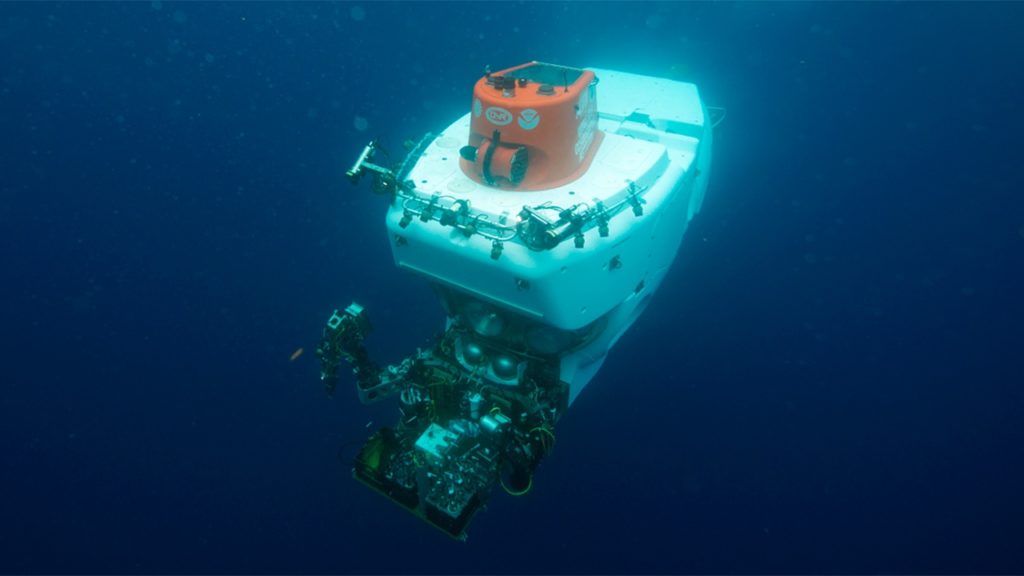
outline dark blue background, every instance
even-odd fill
[[[924,3],[619,3],[207,4],[169,3],[0,4],[0,291],[3,332],[0,413],[0,568],[4,572],[1024,572],[1022,383],[1024,216],[1020,172],[1024,3]],[[363,408],[345,383],[334,401],[324,398],[312,349],[330,309],[355,299],[367,305],[377,329],[370,344],[379,359],[395,362],[442,327],[443,315],[427,283],[393,268],[383,225],[384,199],[348,185],[342,174],[368,138],[381,137],[393,145],[442,127],[467,110],[472,84],[488,63],[497,69],[532,59],[627,70],[697,82],[707,102],[730,110],[717,132],[712,185],[672,272],[649,308],[559,426],[557,447],[525,499],[498,494],[471,528],[468,544],[454,543],[353,481],[337,449],[396,417],[392,406]]]

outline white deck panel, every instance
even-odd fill
[[[657,129],[700,138],[705,122],[704,112],[696,85],[688,83],[596,68],[587,68],[593,71],[599,80],[597,87],[597,104],[600,117],[616,120],[623,120],[635,113],[646,114]]]

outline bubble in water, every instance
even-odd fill
[[[351,18],[355,21],[362,21],[365,19],[366,13],[364,8],[358,5],[351,7],[350,12]]]
[[[362,116],[356,115],[353,123],[356,130],[361,132],[367,130],[368,126],[368,120]]]

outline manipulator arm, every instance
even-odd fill
[[[329,396],[332,396],[337,384],[337,368],[343,359],[351,365],[360,389],[371,389],[377,386],[380,380],[380,368],[371,360],[363,342],[366,336],[372,329],[362,306],[354,302],[342,312],[335,309],[323,330],[322,338],[316,352],[321,364],[321,379]]]
[[[321,341],[316,351],[321,364],[321,380],[329,396],[333,396],[338,380],[337,369],[343,359],[350,365],[355,376],[359,398],[364,403],[370,403],[381,399],[399,390],[405,380],[407,374],[413,366],[415,358],[408,358],[400,364],[382,369],[370,359],[369,354],[363,343],[365,338],[372,330],[364,308],[355,302],[340,312],[335,309],[324,328]]]

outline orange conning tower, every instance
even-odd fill
[[[469,144],[461,149],[461,168],[466,175],[477,182],[491,186],[525,191],[547,189],[566,184],[578,178],[585,172],[602,140],[602,134],[597,126],[596,86],[597,80],[592,71],[535,62],[531,62],[486,75],[477,82],[474,88]]]

